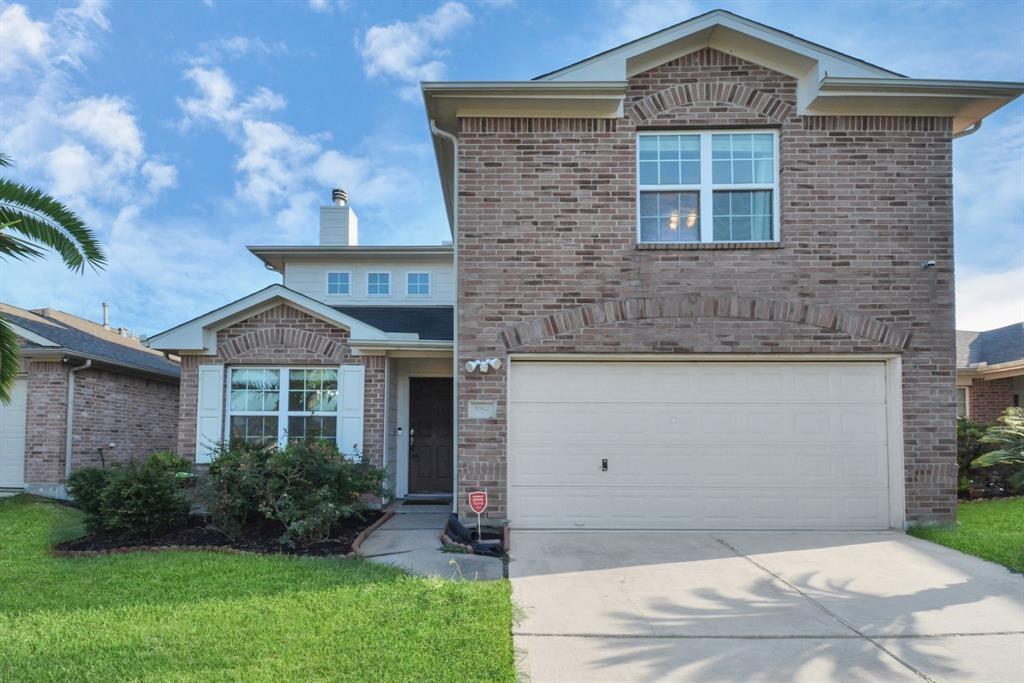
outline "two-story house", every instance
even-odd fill
[[[490,493],[489,515],[521,528],[647,528],[884,529],[915,521],[949,520],[955,515],[955,372],[953,315],[952,140],[977,130],[983,118],[1022,93],[1022,84],[913,79],[724,11],[713,11],[526,82],[424,83],[423,90],[454,247],[363,248],[322,228],[321,247],[252,249],[269,266],[283,271],[284,285],[269,288],[154,338],[153,345],[182,355],[180,450],[186,455],[226,435],[259,438],[305,433],[313,423],[393,470],[397,495],[448,490],[454,475],[455,509],[466,512],[468,491]],[[409,287],[428,271],[440,305],[454,306],[454,328],[419,328],[426,302],[413,303]],[[452,464],[453,475],[417,474],[420,449],[440,449],[429,466]],[[421,367],[450,380],[419,383]],[[430,412],[431,439],[412,415]],[[329,294],[333,281],[348,292],[349,302]],[[321,396],[326,385],[338,388],[336,404]]]

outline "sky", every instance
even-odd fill
[[[912,77],[1024,81],[1024,1],[786,2],[699,2],[695,0],[608,0],[601,2],[505,0],[369,1],[352,0],[120,2],[0,2],[0,149],[16,161],[8,176],[44,189],[70,205],[95,229],[108,254],[109,266],[100,273],[71,274],[55,259],[23,263],[0,260],[0,300],[28,308],[53,307],[98,320],[104,300],[111,304],[111,322],[143,335],[158,332],[280,280],[244,248],[253,244],[316,244],[318,205],[328,202],[331,187],[345,187],[359,218],[362,244],[435,244],[450,238],[418,83],[422,80],[525,80],[719,6]],[[980,132],[954,142],[955,230],[958,328],[980,330],[1024,320],[1024,102],[1018,100],[986,120]]]

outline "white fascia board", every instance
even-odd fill
[[[176,327],[153,336],[147,340],[146,345],[154,349],[177,352],[188,352],[210,355],[216,354],[216,335],[217,331],[281,303],[286,303],[310,315],[349,330],[351,340],[388,340],[387,333],[340,312],[325,304],[281,285],[275,284]]]
[[[11,328],[15,335],[39,346],[51,348],[60,348],[60,344],[56,343],[49,339],[5,319],[9,327]]]
[[[768,66],[758,54],[775,52],[776,69],[797,77],[785,63],[793,59],[779,59],[784,51],[804,61],[818,63],[820,75],[828,73],[852,76],[872,76],[886,78],[901,78],[896,73],[723,10],[714,10],[705,14],[597,55],[554,72],[538,77],[539,81],[556,81],[570,79],[575,81],[624,79],[703,47],[712,47]]]

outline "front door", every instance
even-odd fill
[[[409,493],[451,493],[453,489],[453,384],[451,378],[415,378],[410,378],[409,394],[410,398],[409,461]]]

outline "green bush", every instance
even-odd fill
[[[281,528],[280,544],[287,547],[305,546],[328,538],[333,527],[346,518],[362,515],[367,506],[360,499],[365,494],[384,496],[385,470],[343,457],[334,444],[323,440],[311,439],[291,443],[282,449],[238,443],[221,449],[211,465],[202,493],[212,523],[230,537],[237,538],[249,524],[267,519]]]
[[[988,428],[982,438],[982,442],[995,448],[979,457],[973,462],[973,466],[988,468],[995,466],[1003,466],[1007,484],[1015,489],[1024,488],[1024,409],[1016,407],[1007,409],[999,419],[999,423]]]
[[[967,418],[957,418],[957,429],[958,494],[962,497],[969,497],[972,491],[984,497],[996,497],[1021,491],[1024,487],[1013,479],[1014,468],[1011,464],[994,462],[987,466],[980,465],[979,460],[998,447],[995,443],[987,439],[986,435],[993,427],[977,423]]]
[[[116,536],[131,540],[150,539],[187,523],[190,501],[184,490],[182,473],[187,474],[188,462],[169,453],[155,453],[142,463],[134,462],[113,465],[104,469],[84,468],[72,473],[67,482],[69,492],[86,514],[85,523],[90,532]]]

